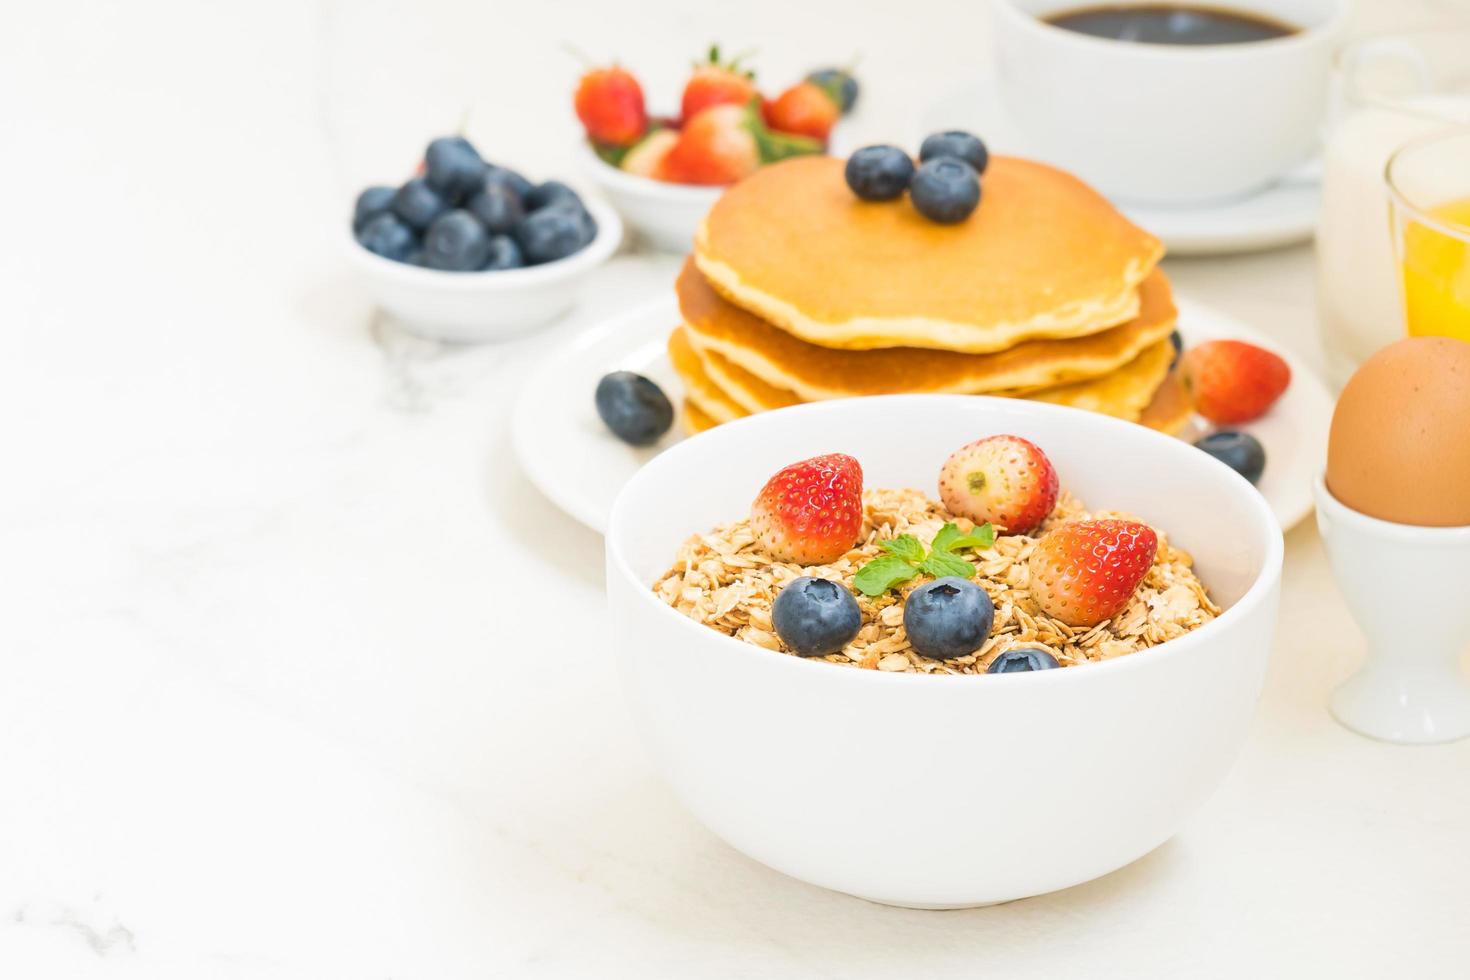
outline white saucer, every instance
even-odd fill
[[[1207,206],[1183,208],[1118,204],[1131,220],[1163,240],[1173,256],[1236,253],[1270,249],[1310,239],[1315,231],[1321,198],[1320,177],[1317,164],[1311,162],[1261,192],[1248,197]],[[1028,150],[1026,140],[1006,114],[992,78],[988,76],[953,91],[933,102],[918,116],[919,127],[910,140],[916,148],[926,134],[947,129],[963,129],[976,133],[993,152],[1041,158]]]
[[[517,400],[511,426],[514,448],[524,472],[550,500],[575,519],[599,532],[604,531],[613,502],[622,486],[644,462],[684,437],[681,418],[657,446],[641,449],[625,445],[606,429],[594,409],[593,394],[599,378],[613,370],[632,370],[655,380],[677,406],[683,401],[683,385],[665,353],[666,338],[679,319],[672,293],[666,298],[617,317],[585,333],[569,347],[551,355],[531,373]],[[1212,338],[1239,338],[1279,352],[1292,367],[1292,386],[1267,416],[1242,428],[1257,437],[1267,452],[1267,467],[1258,485],[1284,529],[1289,529],[1313,511],[1313,483],[1324,468],[1328,430],[1334,402],[1324,385],[1305,365],[1251,328],[1219,312],[1176,295],[1180,331],[1187,346]],[[1202,430],[1185,430],[1184,436],[1196,439]]]

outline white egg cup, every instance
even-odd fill
[[[1336,719],[1351,730],[1385,741],[1406,744],[1442,743],[1470,736],[1470,679],[1458,663],[1470,640],[1470,590],[1466,587],[1470,565],[1470,527],[1429,527],[1399,524],[1377,519],[1347,507],[1333,496],[1320,476],[1316,482],[1317,520],[1337,582],[1368,641],[1365,665],[1334,692],[1329,706]]]

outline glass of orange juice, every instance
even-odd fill
[[[1384,172],[1389,191],[1392,230],[1401,280],[1406,325],[1409,335],[1442,335],[1470,341],[1470,127],[1462,127],[1425,136],[1403,146],[1390,159]]]

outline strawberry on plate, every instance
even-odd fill
[[[821,153],[823,144],[806,136],[770,132],[763,124],[751,105],[719,105],[701,111],[685,125],[665,159],[665,179],[694,184],[725,184],[737,181],[750,174],[762,164],[774,162],[791,156]]]
[[[1026,534],[1045,520],[1055,505],[1059,490],[1059,480],[1052,464],[1041,448],[1016,435],[995,435],[973,442],[952,453],[942,468],[939,481],[940,498],[950,512],[980,524],[991,523],[1007,534]]]
[[[839,104],[825,88],[811,81],[803,81],[786,89],[775,100],[762,104],[765,123],[773,130],[807,136],[825,142],[841,114]]]
[[[863,518],[862,497],[863,476],[860,464],[851,456],[833,453],[794,463],[777,472],[766,484],[752,505],[751,524],[757,543],[775,559],[807,566],[834,562],[858,543]]]
[[[1180,376],[1199,414],[1211,422],[1228,425],[1249,422],[1265,414],[1290,385],[1291,369],[1280,356],[1254,345],[1240,340],[1215,340],[1205,342],[1186,351],[1180,360]]]
[[[1147,525],[1125,520],[1098,520],[1066,523],[1052,529],[1039,541],[1028,562],[1031,595],[1045,614],[1075,627],[1093,627],[1123,610],[1153,564],[1157,549],[1157,534]]]
[[[642,89],[635,77],[619,66],[589,70],[580,79],[574,98],[575,111],[593,142],[612,147],[625,147],[633,145],[642,137],[649,124]]]
[[[697,64],[694,72],[684,88],[681,101],[681,119],[686,123],[703,110],[718,105],[747,105],[757,98],[752,72],[738,68],[738,58],[728,63],[721,62],[718,46],[711,45],[706,62]]]

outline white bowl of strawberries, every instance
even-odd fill
[[[842,69],[817,70],[769,100],[760,94],[753,74],[736,61],[722,61],[717,48],[711,48],[706,61],[695,68],[681,95],[678,114],[662,117],[649,115],[640,83],[628,70],[617,66],[590,70],[581,78],[573,103],[587,133],[581,152],[583,170],[617,209],[629,227],[656,248],[677,252],[689,251],[699,222],[725,188],[765,164],[792,156],[826,152],[833,128],[856,101],[858,86],[850,72]]]
[[[1180,441],[1106,416],[1034,402],[973,396],[891,396],[823,402],[752,416],[676,445],[644,466],[619,495],[605,539],[612,639],[630,709],[659,768],[682,802],[715,833],[752,858],[801,880],[879,902],[923,909],[991,904],[1065,888],[1116,870],[1168,840],[1223,779],[1246,736],[1270,654],[1279,590],[1283,538],[1268,506],[1246,480]]]

